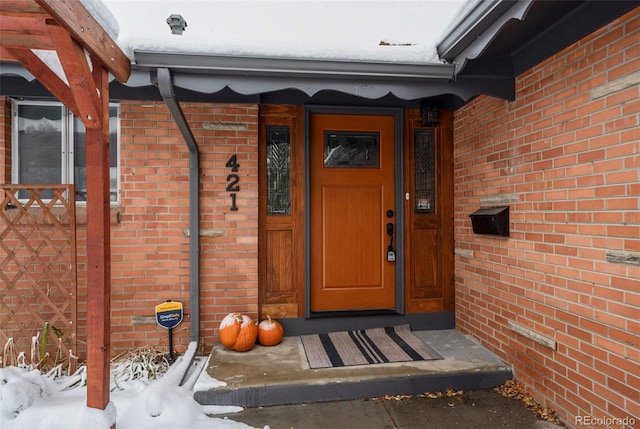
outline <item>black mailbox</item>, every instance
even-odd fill
[[[477,234],[485,234],[505,236],[509,236],[509,206],[501,206],[499,207],[483,207],[472,213],[470,216],[472,223],[473,232]]]

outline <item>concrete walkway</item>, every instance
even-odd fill
[[[273,347],[256,346],[250,352],[240,353],[226,350],[218,344],[212,352],[208,372],[214,379],[226,382],[226,386],[195,393],[195,399],[203,405],[236,405],[248,407],[311,403],[371,398],[387,395],[413,395],[427,392],[444,391],[450,387],[467,391],[491,388],[502,384],[512,377],[511,369],[493,354],[472,339],[455,330],[414,331],[414,333],[441,355],[445,359],[428,361],[394,363],[334,368],[310,369],[299,337],[286,337],[280,345]]]
[[[539,420],[534,413],[526,409],[520,401],[502,396],[497,391],[488,390],[465,392],[457,396],[432,399],[422,396],[416,396],[409,398],[382,398],[251,408],[239,413],[220,416],[258,428],[268,425],[270,429],[416,429],[420,428],[437,429],[560,429],[555,424]]]

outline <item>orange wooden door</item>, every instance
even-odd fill
[[[396,225],[395,204],[394,116],[377,115],[340,115],[315,113],[310,116],[310,166],[310,308],[312,312],[343,311],[357,311],[396,308],[395,262],[388,260],[390,238],[387,224]]]

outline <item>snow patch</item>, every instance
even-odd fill
[[[244,327],[245,327],[253,323],[256,324],[257,324],[257,322],[253,320],[248,316],[246,315],[242,315],[242,321],[241,326]]]
[[[276,324],[271,321],[261,321],[259,325],[260,328],[265,331],[269,331],[274,329],[278,326]]]
[[[207,372],[207,368],[209,367],[209,363],[211,356],[209,357],[204,365],[204,368],[197,379],[193,388],[194,392],[198,392],[207,391],[218,387],[222,387],[227,385],[227,383],[216,379],[210,376]]]
[[[233,325],[237,322],[240,315],[239,313],[231,313],[226,316],[223,319],[220,324],[219,329],[223,329],[229,326]]]
[[[201,429],[251,429],[248,425],[226,418],[208,417],[215,414],[240,412],[243,407],[223,406],[202,406],[194,400],[194,389],[180,385],[182,378],[194,357],[197,345],[194,341],[189,346],[185,354],[159,379],[138,376],[138,370],[133,364],[128,367],[136,374],[128,376],[112,371],[112,383],[111,401],[104,411],[86,407],[86,369],[82,369],[70,376],[59,376],[53,371],[47,374],[24,367],[9,367],[0,369],[0,421],[3,429],[80,429],[109,429],[115,421],[117,429],[171,429],[180,428]],[[222,385],[218,381],[210,377],[203,370],[200,385],[204,387]],[[116,384],[114,375],[120,377]]]
[[[80,0],[83,5],[92,16],[98,22],[114,41],[117,40],[120,30],[118,21],[111,11],[102,0]]]
[[[239,406],[233,406],[207,405],[202,406],[205,414],[210,415],[229,414],[236,413],[240,412],[244,410],[244,408]]]
[[[75,420],[74,429],[110,429],[116,422],[117,412],[115,406],[111,401],[104,410],[87,407],[80,407]]]

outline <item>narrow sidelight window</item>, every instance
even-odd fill
[[[288,126],[267,126],[267,148],[266,152],[267,174],[267,215],[291,215],[291,182],[290,178],[291,166],[290,141],[290,130]]]
[[[416,195],[415,202],[415,213],[420,214],[430,214],[435,213],[435,138],[434,130],[423,129],[415,130],[414,140],[415,148],[415,154],[414,158],[415,166],[415,191]]]

